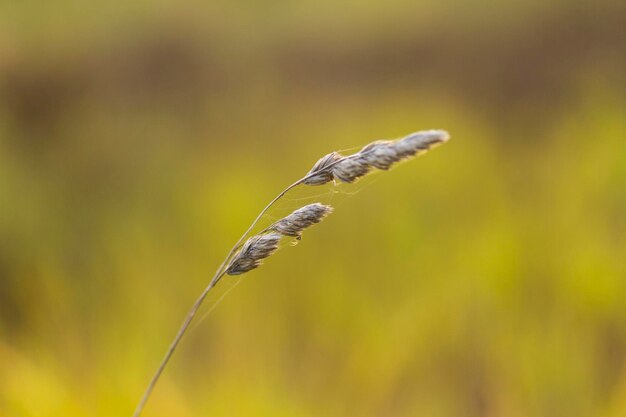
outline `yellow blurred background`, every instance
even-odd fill
[[[148,404],[144,416],[248,416],[611,417],[626,416],[626,3],[619,1],[494,1],[490,2],[390,1],[110,1],[106,2],[7,0],[0,3],[0,417],[129,416],[184,316],[224,256],[260,209],[281,189],[303,175],[324,154],[423,129],[447,128],[453,141],[423,157],[355,185],[308,189],[284,199],[275,216],[317,199],[338,203],[332,216],[307,232],[299,246],[284,248],[259,269],[242,276],[241,284],[185,337]],[[237,280],[227,277],[202,312],[206,313]]]

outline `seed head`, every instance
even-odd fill
[[[262,260],[270,256],[278,249],[281,239],[285,236],[300,238],[303,231],[312,225],[318,223],[327,215],[332,211],[332,207],[318,203],[313,203],[296,210],[289,215],[283,218],[262,232],[248,239],[242,246],[230,262],[226,270],[227,275],[237,275],[245,273],[256,268],[262,264]]]
[[[307,175],[303,183],[309,185],[321,185],[336,179],[350,183],[370,172],[374,168],[387,171],[394,164],[400,161],[423,153],[436,146],[449,140],[449,134],[442,130],[430,130],[416,132],[405,137],[394,141],[382,140],[372,142],[355,154],[346,157],[334,152],[325,156],[318,161]]]
[[[327,215],[332,212],[332,207],[318,203],[313,203],[296,210],[289,215],[272,225],[270,229],[283,235],[293,237],[300,237],[304,230],[314,224],[318,223]]]
[[[252,237],[247,240],[232,260],[227,268],[226,273],[230,275],[237,275],[242,274],[256,268],[262,264],[262,260],[273,254],[277,250],[282,234],[272,232],[259,234]]]
[[[332,152],[318,160],[313,167],[306,176],[306,178],[302,183],[309,185],[320,185],[324,184],[333,180],[333,175],[331,170],[329,169],[332,164],[339,160],[342,157],[336,152]]]

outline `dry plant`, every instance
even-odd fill
[[[271,255],[278,249],[283,238],[299,238],[305,229],[319,222],[332,211],[332,207],[318,203],[310,204],[296,210],[253,236],[248,238],[251,231],[267,211],[290,190],[300,185],[322,185],[335,180],[350,183],[367,174],[374,169],[387,170],[398,162],[421,154],[449,140],[449,134],[441,129],[416,132],[397,140],[383,140],[372,142],[356,153],[346,156],[333,152],[319,159],[307,174],[280,192],[258,215],[246,231],[232,248],[218,269],[210,282],[193,305],[172,342],[135,410],[133,417],[139,417],[155,385],[172,355],[210,290],[215,287],[224,275],[237,275],[245,273],[261,265],[263,260]]]

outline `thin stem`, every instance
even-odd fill
[[[199,308],[209,292],[215,285],[219,278],[225,274],[222,272],[218,271],[211,283],[207,286],[191,308],[170,346],[159,367],[152,378],[141,400],[137,406],[133,414],[133,417],[138,417],[142,411],[148,399],[165,367],[169,361],[180,341],[197,313]]]

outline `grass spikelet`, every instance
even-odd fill
[[[429,130],[416,132],[395,141],[381,140],[370,143],[355,154],[344,156],[334,152],[323,157],[317,162],[301,182],[308,185],[321,185],[337,179],[343,182],[350,183],[369,173],[373,169],[388,170],[396,163],[414,156],[420,155],[437,145],[444,143],[449,140],[449,134],[442,130]]]
[[[332,207],[330,206],[319,203],[313,203],[296,210],[294,212],[270,226],[270,229],[280,233],[285,236],[295,237],[299,238],[304,230],[312,225],[320,222],[327,215],[332,212]]]
[[[333,180],[333,174],[330,168],[336,163],[341,160],[341,156],[336,152],[332,152],[319,159],[305,177],[302,184],[311,185],[322,185]]]
[[[318,223],[327,215],[332,211],[332,207],[318,203],[313,203],[296,210],[289,215],[283,218],[264,231],[248,239],[235,255],[226,270],[226,274],[231,275],[237,275],[245,273],[260,266],[265,258],[269,257],[278,249],[280,241],[284,236],[295,237],[300,238],[303,231],[314,224]]]
[[[241,249],[233,259],[225,272],[229,275],[238,275],[247,272],[260,266],[263,260],[273,254],[278,248],[279,243],[282,237],[280,233],[269,233],[256,235],[248,239]]]

